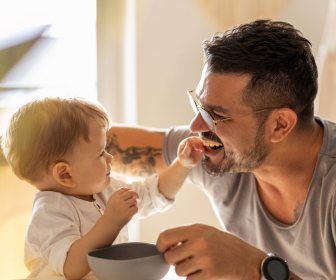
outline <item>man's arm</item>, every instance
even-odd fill
[[[154,129],[138,126],[130,127],[132,126],[125,126],[113,124],[107,134],[107,142],[106,151],[113,155],[112,167],[113,171],[133,176],[147,176],[153,173],[161,171],[167,166],[163,158],[163,146],[165,134],[165,130],[161,129]]]
[[[206,225],[197,224],[174,228],[163,231],[158,238],[157,245],[158,250],[164,253],[165,258],[168,263],[175,266],[176,273],[180,276],[185,276],[189,279],[196,280],[228,279],[261,280],[260,266],[262,261],[265,257],[266,253],[254,247],[235,236],[228,233]],[[290,280],[302,280],[292,272],[291,272]]]

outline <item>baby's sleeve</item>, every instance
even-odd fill
[[[159,178],[157,174],[152,175],[145,178],[137,180],[131,183],[127,183],[119,181],[119,182],[113,184],[115,188],[126,187],[131,189],[138,193],[139,197],[138,204],[138,211],[134,218],[135,219],[139,218],[143,218],[156,213],[165,211],[171,207],[174,201],[173,199],[168,199],[162,194],[160,192],[158,188],[158,182]]]
[[[80,230],[78,226],[79,222],[74,222],[79,218],[69,201],[62,199],[62,195],[58,195],[55,193],[49,193],[36,199],[33,208],[33,214],[27,230],[25,249],[25,264],[32,273],[32,275],[44,275],[43,271],[47,271],[52,270],[55,274],[64,276],[63,269],[67,254],[71,246],[76,240],[80,238]]]

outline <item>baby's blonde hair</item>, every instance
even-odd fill
[[[19,110],[15,112],[11,119],[5,134],[2,138],[2,149],[7,160],[16,175],[20,178],[33,183],[41,176],[41,172],[47,171],[50,166],[60,160],[66,154],[71,151],[75,144],[82,138],[89,143],[89,129],[88,124],[89,120],[96,120],[108,129],[109,123],[109,119],[108,115],[100,105],[79,99],[53,98],[44,98],[44,99],[32,101],[22,106]]]

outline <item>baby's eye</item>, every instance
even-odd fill
[[[104,156],[106,152],[106,150],[103,150],[101,154],[98,156],[100,157]]]

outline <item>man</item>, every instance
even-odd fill
[[[335,201],[336,161],[336,124],[314,117],[314,101],[317,91],[317,71],[310,44],[293,26],[287,23],[264,20],[258,20],[217,35],[204,43],[205,64],[197,89],[188,93],[196,114],[189,128],[179,127],[166,131],[158,131],[142,128],[115,127],[110,130],[108,150],[115,155],[115,161],[123,162],[124,172],[146,167],[146,174],[159,170],[166,164],[170,164],[175,157],[178,143],[192,132],[200,135],[203,139],[205,147],[202,163],[193,169],[190,178],[192,182],[201,186],[211,197],[226,231],[222,231],[206,225],[191,225],[167,230],[160,234],[157,243],[158,249],[165,253],[166,260],[176,266],[176,272],[190,280],[235,279],[334,279],[336,275],[336,232],[335,221],[336,205]]]

